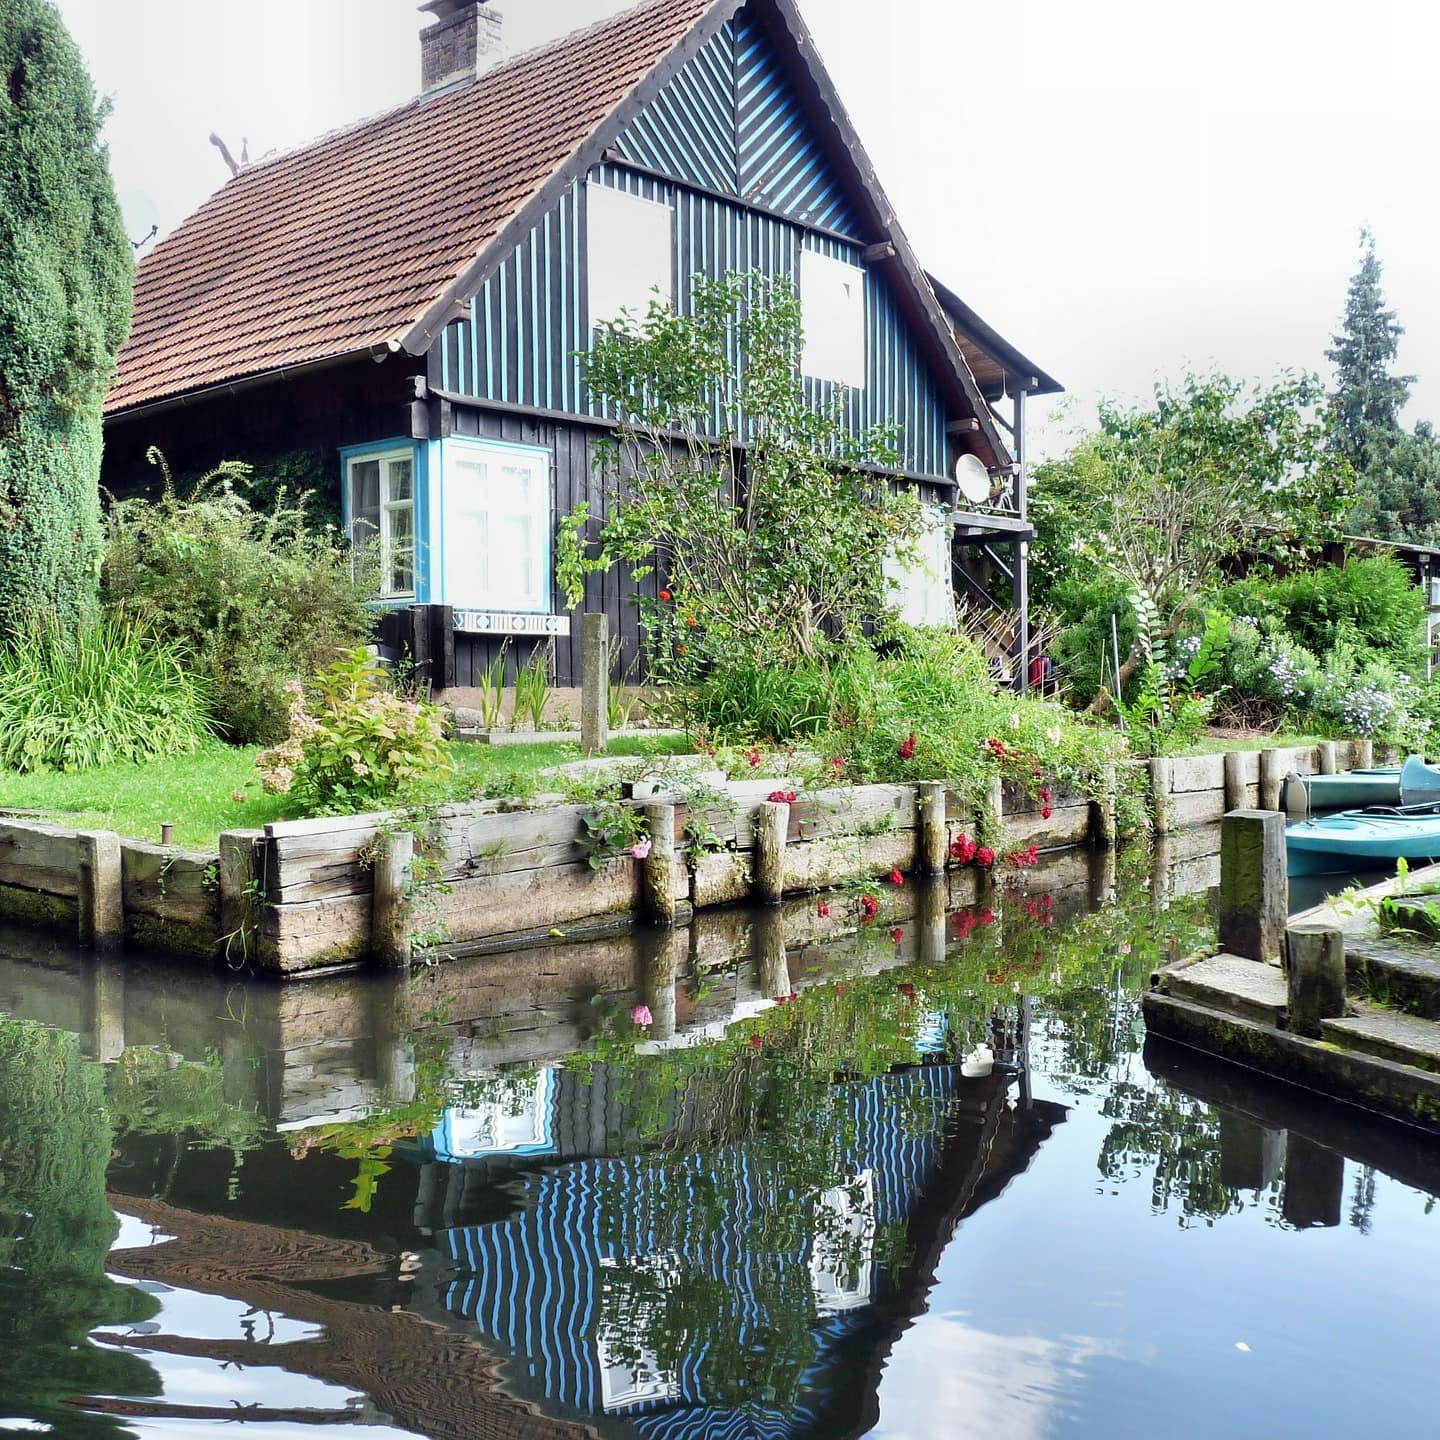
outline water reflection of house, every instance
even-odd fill
[[[603,1066],[590,1084],[564,1071],[537,1082],[533,1106],[511,1102],[505,1116],[457,1115],[441,1130],[422,1185],[417,1218],[438,1228],[437,1249],[456,1271],[438,1277],[440,1308],[474,1323],[485,1345],[507,1354],[507,1387],[557,1417],[588,1421],[603,1434],[684,1437],[864,1433],[856,1417],[873,1413],[880,1370],[896,1337],[924,1307],[936,1261],[956,1224],[1021,1172],[1065,1111],[1055,1104],[1014,1104],[1008,1076],[962,1079],[956,1066],[928,1065],[837,1089],[837,1123],[814,1176],[790,1166],[757,1135],[717,1149],[691,1147],[673,1130],[659,1150],[611,1155],[629,1119]],[[510,1210],[494,1219],[495,1187],[508,1174]],[[499,1145],[475,1144],[463,1158],[455,1143],[466,1135],[499,1136]]]

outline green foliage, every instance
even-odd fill
[[[289,809],[297,816],[357,812],[405,802],[442,783],[455,769],[444,727],[444,712],[437,706],[396,694],[380,666],[366,650],[360,648],[332,663],[313,683],[314,700],[307,703],[304,687],[297,681],[288,682],[290,731],[284,743],[255,757],[267,793],[289,795]]]
[[[599,870],[607,861],[633,851],[637,847],[648,852],[648,821],[642,810],[621,800],[598,801],[581,816],[582,832],[577,843],[590,869]]]
[[[64,632],[55,624],[35,624],[0,644],[0,771],[86,770],[122,761],[134,764],[196,751],[210,733],[208,684],[187,670],[188,655],[181,643],[152,637],[116,618],[89,621],[76,632]]]
[[[616,327],[600,334],[586,364],[590,391],[621,420],[616,439],[602,445],[598,462],[612,499],[593,554],[581,544],[582,513],[562,525],[561,574],[573,599],[579,574],[626,563],[637,580],[657,571],[665,583],[659,602],[643,602],[652,675],[685,678],[737,656],[783,663],[814,657],[829,640],[847,643],[893,614],[883,558],[914,542],[921,516],[914,497],[892,495],[881,473],[899,468],[893,433],[880,427],[854,437],[843,422],[844,395],[838,390],[822,403],[811,403],[800,377],[801,315],[793,284],[755,274],[695,280],[693,314],[680,316],[656,305],[636,333]],[[717,413],[735,428],[715,436]]]
[[[554,656],[554,642],[538,645],[516,675],[514,717],[515,723],[526,723],[538,730],[542,726],[551,689],[550,680]]]
[[[944,779],[979,796],[988,777],[999,772],[1029,791],[1058,783],[1100,795],[1121,746],[1111,731],[1080,721],[1059,705],[999,690],[990,678],[987,655],[966,638],[939,630],[900,630],[889,654],[860,647],[765,670],[718,672],[696,684],[693,717],[724,741],[804,740],[819,757],[819,771],[830,783]]]
[[[373,618],[366,606],[374,591],[364,563],[354,569],[351,550],[336,530],[315,531],[308,518],[308,496],[279,494],[268,512],[254,509],[237,490],[249,475],[249,467],[232,461],[205,476],[185,498],[178,495],[162,456],[149,452],[165,480],[158,499],[135,496],[112,503],[108,516],[102,595],[111,609],[189,647],[192,667],[208,680],[218,723],[225,737],[237,742],[274,741],[284,734],[286,719],[285,681],[314,672],[369,636]]]
[[[1038,532],[1032,551],[1037,600],[1043,603],[1094,595],[1093,587],[1108,575],[1150,598],[1159,614],[1152,639],[1171,640],[1193,623],[1203,591],[1223,561],[1261,551],[1276,557],[1302,553],[1335,533],[1350,490],[1350,468],[1329,444],[1321,392],[1314,378],[1289,376],[1250,389],[1223,375],[1189,376],[1175,389],[1160,385],[1149,410],[1102,405],[1099,432],[1082,439],[1065,458],[1037,466],[1031,514]],[[1085,624],[1090,645],[1098,617],[1092,603],[1081,610],[1056,610],[1062,625]],[[1137,635],[1120,666],[1123,685],[1141,664],[1143,651]]]
[[[129,330],[133,261],[100,136],[104,118],[80,55],[53,5],[43,0],[9,0],[0,10],[0,360],[0,635],[48,615],[67,630],[94,616],[100,541],[98,480],[101,452],[101,409],[116,355]]]

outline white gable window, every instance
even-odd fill
[[[591,328],[611,323],[635,325],[644,320],[653,301],[673,309],[675,301],[674,262],[674,214],[670,206],[632,195],[592,181],[586,185],[589,318]]]
[[[944,508],[937,506],[926,506],[922,530],[904,555],[891,555],[884,563],[884,572],[890,583],[892,602],[898,606],[901,620],[910,625],[953,627],[955,623],[951,550],[951,532]]]
[[[442,467],[443,561],[443,603],[458,607],[513,612],[549,613],[550,607],[551,512],[550,487],[551,456],[549,450],[451,437],[444,442]]]
[[[866,353],[865,271],[813,250],[802,250],[800,260],[800,297],[804,338],[801,363],[803,375],[844,384],[857,389],[865,386]]]
[[[352,544],[357,548],[377,548],[381,598],[406,598],[415,595],[416,543],[414,453],[412,448],[391,452],[353,457],[348,462]]]

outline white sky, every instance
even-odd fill
[[[1328,370],[1322,355],[1341,312],[1362,223],[1375,229],[1389,302],[1407,329],[1400,364],[1420,377],[1407,419],[1440,418],[1440,212],[1434,172],[1440,125],[1440,87],[1435,78],[1440,5],[1430,0],[1211,0],[1206,6],[1149,0],[798,0],[823,56],[920,259],[1069,390],[1083,420],[1099,395],[1146,396],[1154,379],[1213,364],[1247,378],[1296,367]],[[101,91],[115,100],[109,135],[117,186],[134,236],[172,228],[227,176],[208,134],[217,130],[237,153],[245,135],[253,158],[403,101],[418,87],[418,14],[413,0],[57,0]],[[521,49],[624,7],[627,0],[501,0],[511,46]]]

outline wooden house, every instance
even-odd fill
[[[593,463],[595,442],[611,425],[585,387],[581,358],[596,325],[655,296],[684,309],[695,275],[757,269],[796,281],[806,322],[805,382],[817,396],[843,385],[851,425],[894,419],[904,434],[902,474],[936,508],[930,580],[910,579],[904,604],[915,618],[946,618],[954,566],[962,593],[978,545],[1010,576],[1016,613],[1004,644],[1025,654],[1023,397],[1059,387],[924,272],[900,228],[792,0],[650,0],[561,40],[486,68],[497,20],[483,0],[426,0],[434,19],[421,33],[423,92],[409,102],[292,151],[246,165],[139,265],[134,326],[107,403],[105,483],[119,493],[139,482],[148,446],[159,446],[177,474],[195,474],[223,458],[311,457],[307,472],[353,534],[379,537],[384,634],[409,646],[441,690],[463,692],[508,636],[511,664],[553,637],[558,686],[578,684],[581,627],[555,586],[555,526],[582,499],[599,518],[607,501]],[[638,617],[627,580],[613,574],[589,579],[583,609],[608,611],[624,671],[638,653]]]

